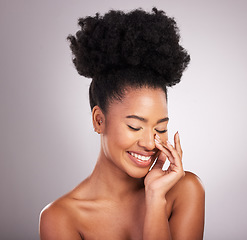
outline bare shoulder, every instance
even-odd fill
[[[186,171],[184,177],[175,185],[174,189],[175,203],[179,204],[183,202],[183,203],[187,203],[188,205],[192,205],[196,202],[195,201],[203,203],[204,202],[205,194],[205,190],[202,182],[200,178],[195,174],[191,172]]]
[[[177,185],[178,185],[179,190],[184,192],[184,191],[190,194],[200,194],[204,195],[205,190],[201,180],[197,175],[191,172],[187,171],[185,172],[185,176],[179,181]]]
[[[61,239],[59,240],[66,239],[83,239],[80,233],[77,229],[76,218],[76,214],[73,208],[73,204],[71,204],[71,198],[63,197],[48,205],[40,212],[40,240],[47,240],[54,239],[52,240]]]
[[[173,210],[177,205],[181,205],[181,204],[185,205],[189,205],[194,206],[192,205],[196,202],[195,201],[199,202],[203,204],[204,202],[205,194],[205,190],[202,182],[199,177],[195,174],[191,172],[186,171],[184,177],[170,190],[169,195],[170,198],[173,203]]]
[[[174,202],[173,201],[172,215],[170,221],[170,228],[175,240],[176,239],[203,239],[204,222],[205,206],[205,191],[202,183],[199,177],[193,173],[189,172],[186,172],[184,177],[175,185],[172,191],[173,198]]]
[[[68,206],[66,198],[61,198],[49,204],[41,211],[40,216],[40,222],[44,224],[46,223],[50,223],[53,221],[57,223],[61,223],[61,221],[66,221],[66,219],[69,219],[69,214],[68,216],[69,211],[68,210]]]

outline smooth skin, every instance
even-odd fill
[[[182,151],[178,132],[174,137],[174,146],[168,142],[168,135],[167,131],[168,117],[166,97],[162,89],[142,88],[128,89],[122,101],[113,101],[109,106],[107,114],[104,114],[98,106],[94,107],[92,114],[94,129],[101,135],[101,147],[97,163],[92,174],[69,193],[50,204],[42,210],[40,217],[40,240],[77,240],[81,239],[92,240],[100,239],[117,240],[163,240],[167,239],[180,240],[198,240],[203,239],[205,194],[201,182],[197,176],[189,172],[184,172],[182,164]],[[129,154],[138,154],[146,157],[151,155],[151,161],[148,166],[140,165]],[[167,160],[171,163],[167,170],[162,169],[164,164]],[[157,160],[152,169],[150,169],[156,158]]]

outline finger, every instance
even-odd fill
[[[182,167],[182,163],[181,158],[178,153],[177,151],[168,140],[167,143],[165,145],[170,151],[172,155],[174,160],[174,164],[179,167]]]
[[[180,141],[180,137],[178,132],[176,132],[176,134],[174,136],[175,149],[176,149],[180,157],[181,158],[182,158],[182,154],[183,154]]]
[[[166,155],[169,161],[174,164],[175,163],[174,158],[170,151],[169,150],[165,145],[164,142],[163,144],[159,138],[155,138],[155,143],[157,148]]]
[[[162,169],[166,161],[167,157],[163,152],[160,152],[160,153],[157,159],[155,165],[154,163],[153,169]]]

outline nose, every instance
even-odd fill
[[[153,150],[155,148],[155,144],[154,139],[155,135],[154,131],[150,130],[146,130],[140,137],[139,141],[138,142],[139,146],[140,146],[146,150]]]

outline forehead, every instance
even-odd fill
[[[121,101],[116,100],[110,104],[108,113],[113,117],[115,115],[121,116],[125,116],[129,114],[133,114],[149,118],[153,116],[160,117],[167,117],[167,105],[165,92],[159,88],[156,89],[144,87],[143,88],[131,89],[126,90],[125,94]]]

